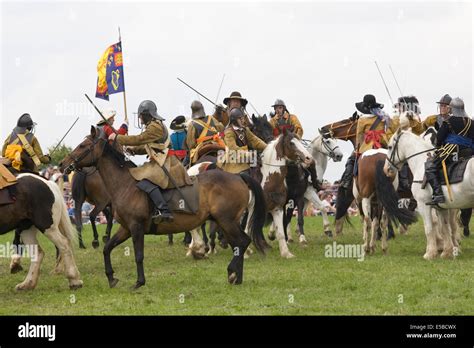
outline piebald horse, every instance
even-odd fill
[[[267,246],[262,230],[266,214],[263,192],[258,183],[246,175],[234,175],[221,171],[213,170],[205,172],[197,176],[199,187],[199,208],[196,214],[189,214],[174,212],[174,222],[162,222],[156,226],[152,221],[152,204],[147,195],[136,186],[136,182],[130,173],[123,155],[107,141],[99,137],[99,132],[92,125],[90,135],[61,162],[61,170],[73,170],[92,166],[97,168],[110,195],[120,226],[118,230],[104,247],[104,260],[106,274],[110,287],[115,287],[118,281],[114,276],[110,254],[115,247],[132,237],[137,269],[137,280],[133,288],[136,289],[146,284],[143,264],[144,256],[144,234],[162,235],[198,229],[208,219],[215,220],[222,229],[226,239],[232,247],[233,257],[227,268],[229,284],[241,284],[243,279],[244,254],[252,239],[258,251],[264,253]],[[242,230],[239,223],[243,212],[249,209],[249,227],[250,237]]]
[[[25,246],[29,248],[31,260],[29,271],[24,281],[16,286],[16,290],[30,290],[35,288],[38,282],[41,264],[44,256],[44,252],[38,243],[37,236],[38,232],[42,233],[53,242],[59,252],[59,255],[55,269],[56,273],[64,272],[69,281],[69,289],[77,289],[82,287],[83,283],[76,265],[73,253],[73,244],[76,234],[71,224],[62,194],[56,183],[46,180],[36,174],[18,174],[17,183],[13,188],[16,198],[15,203],[0,206],[0,235],[17,228]],[[19,253],[16,260],[12,260],[13,264],[20,261],[21,257]]]

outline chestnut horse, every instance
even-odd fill
[[[145,277],[143,265],[144,255],[144,234],[165,235],[171,233],[176,233],[198,229],[207,219],[214,219],[223,230],[224,236],[233,249],[233,257],[227,268],[229,284],[241,284],[243,279],[244,254],[252,239],[258,251],[263,253],[268,246],[262,232],[266,213],[263,192],[258,183],[246,175],[235,175],[216,170],[207,171],[197,176],[199,187],[199,208],[196,214],[189,214],[174,212],[174,222],[163,222],[158,225],[152,223],[152,204],[147,195],[136,186],[136,181],[130,173],[123,155],[115,147],[99,137],[99,132],[92,125],[90,134],[61,163],[61,169],[73,170],[92,166],[97,168],[111,197],[120,227],[104,247],[104,260],[106,274],[110,287],[114,287],[118,281],[114,276],[110,254],[115,247],[132,237],[137,269],[137,280],[133,288],[137,289],[145,284]],[[247,208],[250,212],[250,238],[241,228],[239,222],[242,215]]]

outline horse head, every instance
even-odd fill
[[[303,162],[304,166],[307,167],[311,165],[314,161],[313,157],[307,150],[298,138],[290,131],[284,129],[281,135],[277,138],[275,147],[276,151],[277,159],[284,158],[291,161],[299,162]]]
[[[327,133],[324,133],[320,128],[319,130],[320,136],[317,136],[311,143],[311,147],[313,151],[319,152],[326,156],[330,158],[335,162],[341,161],[343,157],[343,154],[338,145],[335,139],[326,136]]]
[[[355,139],[357,127],[358,119],[353,116],[353,117],[339,121],[324,126],[319,130],[324,138],[330,138],[339,139],[347,141],[352,141],[355,146]]]
[[[98,160],[101,156],[107,143],[105,139],[101,138],[99,130],[95,127],[91,125],[91,132],[69,155],[64,158],[59,167],[61,171],[67,174],[72,171],[86,167],[96,167]]]
[[[261,139],[266,143],[268,143],[273,140],[273,129],[270,123],[269,123],[266,115],[260,116],[258,116],[252,115],[252,123],[253,121],[252,131],[255,135]]]

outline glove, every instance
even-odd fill
[[[49,164],[51,161],[52,160],[50,155],[48,154],[43,156],[46,157]]]

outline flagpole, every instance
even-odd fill
[[[123,90],[124,106],[125,118],[125,122],[128,123],[127,107],[126,100],[126,95],[125,82],[123,82]],[[121,40],[121,36],[120,27],[118,27],[119,35],[119,41],[121,44],[122,46]],[[123,61],[123,45],[122,47],[122,63]]]

